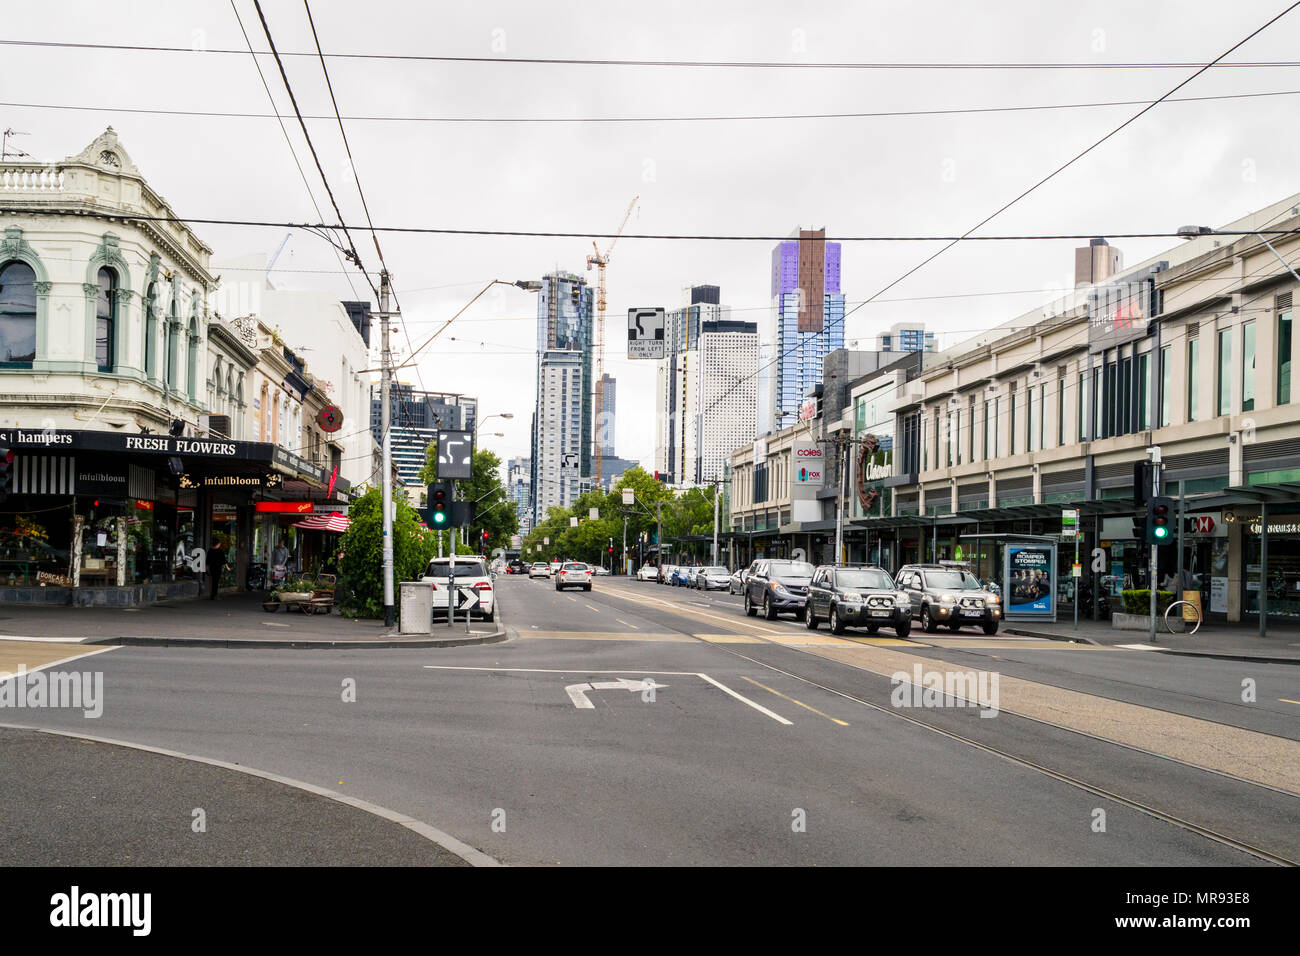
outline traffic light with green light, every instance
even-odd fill
[[[1164,545],[1173,543],[1173,524],[1175,503],[1171,498],[1156,496],[1148,500],[1147,505],[1146,527],[1147,543],[1153,545]]]
[[[435,481],[428,485],[427,494],[428,523],[431,528],[440,529],[448,527],[449,523],[452,485],[450,481]]]

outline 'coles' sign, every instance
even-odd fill
[[[344,416],[342,410],[336,405],[332,404],[323,408],[317,417],[318,426],[325,432],[334,432],[340,429],[344,422]]]

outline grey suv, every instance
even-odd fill
[[[744,605],[746,614],[753,617],[761,607],[766,620],[774,620],[780,612],[790,612],[799,615],[803,611],[814,569],[810,563],[783,559],[768,559],[759,561],[747,579],[744,592]]]
[[[805,625],[810,630],[816,630],[821,620],[827,620],[833,634],[844,634],[846,627],[865,627],[869,634],[875,634],[881,626],[892,628],[900,639],[910,634],[912,616],[909,598],[905,593],[895,590],[893,581],[887,572],[877,566],[857,566],[847,567],[823,566],[817,568],[810,585],[804,616]]]
[[[902,567],[895,578],[895,589],[908,594],[913,617],[918,619],[926,632],[935,633],[942,623],[955,631],[968,626],[981,626],[985,634],[995,635],[1003,618],[1002,598],[983,587],[978,578],[965,569],[932,564],[915,564]]]

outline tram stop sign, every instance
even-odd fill
[[[1072,538],[1076,538],[1078,531],[1079,511],[1076,509],[1066,509],[1062,511],[1061,522],[1061,533],[1063,537]]]

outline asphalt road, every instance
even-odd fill
[[[96,721],[62,709],[23,714],[27,722],[159,746],[256,767],[366,800],[433,825],[509,864],[675,864],[1250,865],[1261,861],[1237,848],[1143,811],[1153,809],[1279,855],[1300,858],[1300,797],[1007,713],[987,721],[969,706],[926,710],[921,725],[891,709],[889,679],[817,654],[836,642],[795,622],[744,618],[737,599],[599,577],[592,592],[556,593],[548,582],[503,576],[497,586],[503,614],[519,636],[504,644],[431,650],[281,651],[125,647],[95,657],[105,676],[105,709]],[[1135,669],[1171,665],[1131,652],[1056,649],[996,665],[1046,669],[1053,678],[1119,694],[1095,658],[1126,653],[1128,683],[1147,679]],[[1170,700],[1184,701],[1213,674],[1193,669],[1180,676],[1150,675]],[[1226,696],[1196,705],[1231,712]],[[341,699],[347,680],[355,681],[355,702]]]

